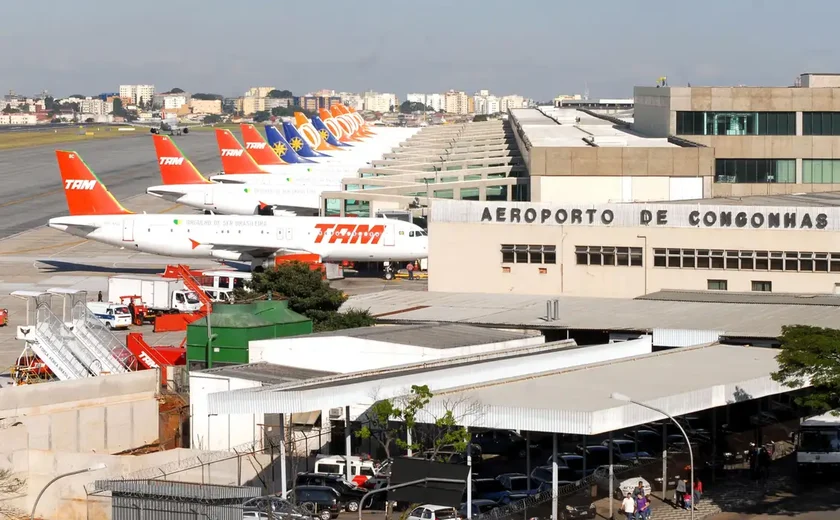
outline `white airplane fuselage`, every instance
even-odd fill
[[[419,226],[399,220],[376,218],[304,217],[135,214],[134,214],[55,217],[49,220],[50,227],[78,236],[114,246],[162,256],[209,258],[244,261],[265,260],[278,254],[297,253],[318,254],[323,261],[370,261],[374,262],[411,261],[428,257],[428,238]]]
[[[231,215],[258,215],[262,206],[268,206],[278,210],[286,210],[301,214],[317,215],[320,207],[322,193],[326,191],[342,191],[341,176],[326,176],[310,175],[305,178],[292,176],[288,177],[271,174],[224,175],[226,182],[218,182],[202,184],[164,185],[154,186],[147,188],[147,194],[202,210]]]

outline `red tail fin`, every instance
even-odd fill
[[[164,185],[185,184],[199,184],[210,183],[183,154],[172,139],[167,136],[159,135],[153,135],[153,139],[155,147],[162,178]]]
[[[112,195],[79,156],[76,152],[56,150],[56,154],[67,201],[70,215],[96,215],[131,214]]]
[[[246,150],[258,165],[277,165],[286,164],[268,144],[259,132],[253,125],[242,123],[240,126]]]
[[[215,131],[219,148],[223,170],[227,174],[244,174],[265,173],[254,160],[245,150],[229,130],[217,128]]]

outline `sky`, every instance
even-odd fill
[[[388,0],[295,2],[254,0],[235,2],[220,0],[145,0],[141,3],[76,0],[56,3],[35,14],[26,2],[10,2],[3,7],[4,18],[21,22],[3,24],[0,41],[4,63],[0,75],[0,93],[35,94],[45,89],[56,96],[117,91],[120,84],[155,84],[159,92],[178,87],[187,91],[239,95],[252,86],[273,86],[300,94],[317,90],[394,92],[403,100],[407,92],[443,92],[451,88],[471,93],[484,88],[498,95],[515,93],[543,101],[561,94],[583,93],[587,86],[591,98],[632,97],[633,85],[652,85],[663,75],[672,86],[731,85],[789,86],[801,72],[840,72],[840,48],[836,44],[840,2],[831,0],[707,0],[700,2],[649,0],[601,0],[594,2],[467,0],[425,0],[417,3]]]

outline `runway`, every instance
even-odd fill
[[[97,140],[4,151],[0,152],[0,238],[7,237],[45,224],[49,218],[67,214],[67,206],[61,184],[54,151],[58,149],[70,149],[78,152],[88,165],[119,201],[144,193],[147,187],[162,183],[150,134],[117,139]],[[196,132],[175,138],[179,147],[202,173],[208,174],[220,170],[221,166],[214,132]]]

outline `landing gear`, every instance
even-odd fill
[[[396,272],[395,265],[389,262],[384,262],[384,268],[385,272],[384,276],[386,280],[393,280],[395,276]]]

